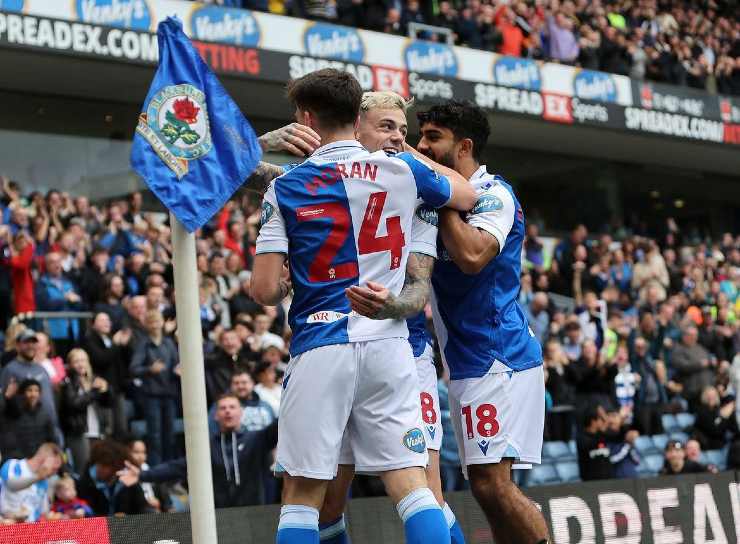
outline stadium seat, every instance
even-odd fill
[[[575,460],[575,457],[570,450],[567,443],[560,441],[551,441],[549,442],[544,442],[543,447],[543,458],[558,461],[568,461]]]
[[[653,435],[651,438],[655,446],[658,451],[663,452],[667,443],[669,439],[666,434],[661,434],[657,435]]]
[[[528,485],[543,485],[560,483],[560,479],[553,465],[546,463],[539,465],[534,465],[530,472],[530,475]]]
[[[568,446],[574,458],[577,458],[578,453],[577,448],[577,444],[575,440],[571,440],[568,442]]]
[[[676,431],[678,432],[672,432],[670,435],[670,440],[672,441],[676,441],[681,442],[684,446],[689,437],[690,436],[686,433],[681,431]]]
[[[679,413],[675,416],[679,426],[681,430],[686,431],[693,427],[696,418],[694,414],[686,413]]]
[[[721,470],[726,469],[727,463],[727,454],[722,450],[708,450],[704,452],[706,459],[706,463],[711,464],[717,466]]]
[[[134,420],[130,422],[130,428],[131,434],[137,438],[145,438],[147,431],[147,426],[145,420]]]
[[[652,454],[644,457],[641,461],[641,465],[645,464],[646,471],[652,475],[657,475],[663,467],[664,463],[664,459],[663,455],[656,454]]]
[[[662,414],[662,425],[665,433],[669,434],[680,430],[680,427],[676,418],[673,414]]]
[[[651,437],[646,435],[638,436],[635,442],[635,447],[639,454],[643,457],[649,454],[660,453],[660,451],[655,445]]]
[[[124,404],[124,412],[126,420],[128,421],[132,420],[135,416],[135,406],[134,402],[128,399],[125,399]]]
[[[557,474],[562,482],[569,482],[580,481],[580,473],[578,464],[574,461],[567,461],[563,462],[558,462],[555,467]]]
[[[174,420],[173,429],[174,434],[184,434],[184,421],[182,418],[178,418]]]

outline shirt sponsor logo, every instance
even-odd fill
[[[478,199],[471,211],[473,215],[482,213],[495,212],[499,211],[503,209],[503,202],[497,195],[484,195]]]
[[[617,98],[617,90],[614,78],[610,75],[605,73],[588,70],[582,70],[574,77],[574,95],[580,98],[605,102],[616,102]]]
[[[308,56],[335,59],[359,63],[363,61],[365,55],[364,44],[359,33],[354,29],[321,23],[317,23],[309,26],[304,35],[304,46]]]
[[[441,80],[424,79],[419,74],[411,72],[409,76],[409,87],[411,95],[416,99],[420,100],[424,100],[428,98],[437,98],[447,100],[453,97],[452,85],[448,82]]]
[[[457,58],[452,48],[444,44],[421,41],[412,41],[406,48],[404,52],[405,63],[409,72],[416,72],[428,74],[435,74],[441,76],[456,77],[458,70],[458,65]]]
[[[307,324],[318,323],[332,323],[345,318],[351,314],[342,313],[333,311],[320,311],[309,315],[307,319]]]
[[[625,124],[628,130],[637,130],[705,141],[722,142],[724,138],[724,128],[722,122],[714,121],[683,115],[627,107],[625,111]]]
[[[296,79],[314,71],[326,68],[331,68],[351,73],[359,82],[364,92],[373,90],[374,86],[373,70],[368,66],[360,64],[354,64],[331,60],[294,55],[289,58],[289,74],[291,79]]]
[[[555,94],[543,93],[544,103],[544,107],[543,118],[549,121],[569,124],[573,124],[573,117],[570,97]]]
[[[494,78],[497,84],[505,86],[531,90],[540,90],[541,86],[541,77],[539,67],[533,60],[510,57],[502,57],[494,63],[493,68]]]
[[[257,21],[250,11],[212,6],[204,6],[194,11],[191,16],[190,25],[194,38],[207,41],[221,42],[248,47],[258,46],[260,39],[260,28]]]
[[[475,101],[481,107],[516,113],[522,113],[537,116],[541,116],[543,112],[544,108],[542,96],[539,92],[479,83],[475,85]]]
[[[598,104],[588,104],[581,101],[577,98],[573,98],[571,101],[572,117],[582,123],[590,121],[592,122],[607,123],[609,122],[609,117],[607,108],[605,106]]]
[[[416,216],[421,220],[427,223],[436,227],[438,226],[438,214],[437,210],[427,205],[420,205],[416,211]]]
[[[418,428],[413,428],[406,432],[402,440],[405,447],[414,452],[419,453],[424,453],[426,450],[426,442],[422,431]]]
[[[671,113],[682,113],[698,117],[702,117],[704,110],[704,104],[702,100],[685,97],[681,97],[656,90],[651,84],[641,84],[640,91],[640,102],[643,108],[667,111]]]
[[[100,24],[117,27],[122,27],[143,30],[149,30],[152,22],[151,12],[146,0],[75,0],[76,15],[78,19],[84,22]]]
[[[372,69],[374,76],[374,88],[378,91],[393,91],[405,98],[409,98],[409,92],[408,73],[404,70],[380,66],[373,66]]]

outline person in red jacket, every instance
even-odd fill
[[[523,31],[516,23],[516,15],[512,8],[508,6],[502,6],[497,12],[494,19],[495,24],[502,37],[502,42],[498,50],[500,54],[509,56],[518,57],[522,57],[522,48],[525,37]]]
[[[12,244],[9,246],[10,250],[9,264],[11,271],[11,279],[14,298],[14,310],[16,314],[35,311],[36,307],[34,293],[34,283],[31,271],[34,254],[34,244],[32,238],[24,231],[19,231],[13,238]]]

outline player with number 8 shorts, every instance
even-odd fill
[[[386,285],[393,296],[401,295],[409,253],[408,236],[418,196],[434,208],[449,206],[464,211],[475,203],[475,193],[462,176],[447,167],[432,167],[407,152],[390,158],[383,152],[369,153],[354,137],[362,94],[358,81],[347,73],[325,68],[290,83],[287,95],[296,108],[296,120],[319,133],[322,144],[306,161],[276,179],[265,194],[251,286],[253,299],[264,305],[276,305],[293,288],[289,320],[293,332],[290,361],[284,380],[276,461],[286,473],[277,544],[319,543],[318,510],[323,502],[328,483],[336,475],[342,439],[348,429],[357,470],[379,474],[404,523],[407,543],[450,543],[450,533],[442,511],[427,485],[424,470],[428,459],[421,424],[415,370],[406,323],[396,319],[370,319],[352,311],[349,294],[354,288],[375,283]],[[280,278],[287,257],[291,283]]]
[[[468,102],[450,101],[418,114],[421,137],[417,149],[434,160],[461,173],[477,191],[478,199],[471,211],[462,217],[458,212],[444,209],[439,212],[440,247],[432,278],[433,291],[432,300],[434,323],[444,362],[450,373],[449,399],[451,416],[464,473],[469,478],[473,494],[487,516],[496,543],[536,544],[548,541],[548,528],[541,513],[511,480],[511,467],[531,468],[531,464],[539,464],[543,440],[545,392],[542,351],[517,300],[520,285],[521,257],[525,228],[523,211],[510,185],[501,176],[491,175],[480,161],[491,130],[485,111]]]
[[[437,255],[437,211],[422,202],[418,202],[412,225],[406,277],[401,295],[392,298],[381,292],[353,293],[353,298],[366,305],[371,310],[363,314],[376,319],[380,317],[408,318],[409,340],[415,360],[420,389],[415,394],[419,400],[422,419],[422,428],[429,455],[429,463],[426,468],[427,482],[443,510],[450,532],[452,544],[464,544],[464,536],[452,510],[443,498],[439,467],[439,452],[442,441],[442,431],[437,382],[430,336],[426,326],[426,316],[423,308],[428,301],[432,268]],[[403,97],[391,91],[364,93],[360,110],[360,121],[357,131],[357,139],[371,152],[382,150],[390,155],[404,151],[407,131],[406,111],[410,105]],[[345,544],[349,542],[344,517],[348,493],[354,474],[354,456],[346,435],[340,457],[337,477],[329,486],[323,507],[320,512],[320,536],[322,544]],[[357,311],[364,312],[359,306]]]

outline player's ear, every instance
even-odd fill
[[[473,141],[469,138],[462,138],[458,143],[458,158],[462,159],[463,158],[468,158],[473,156]]]

